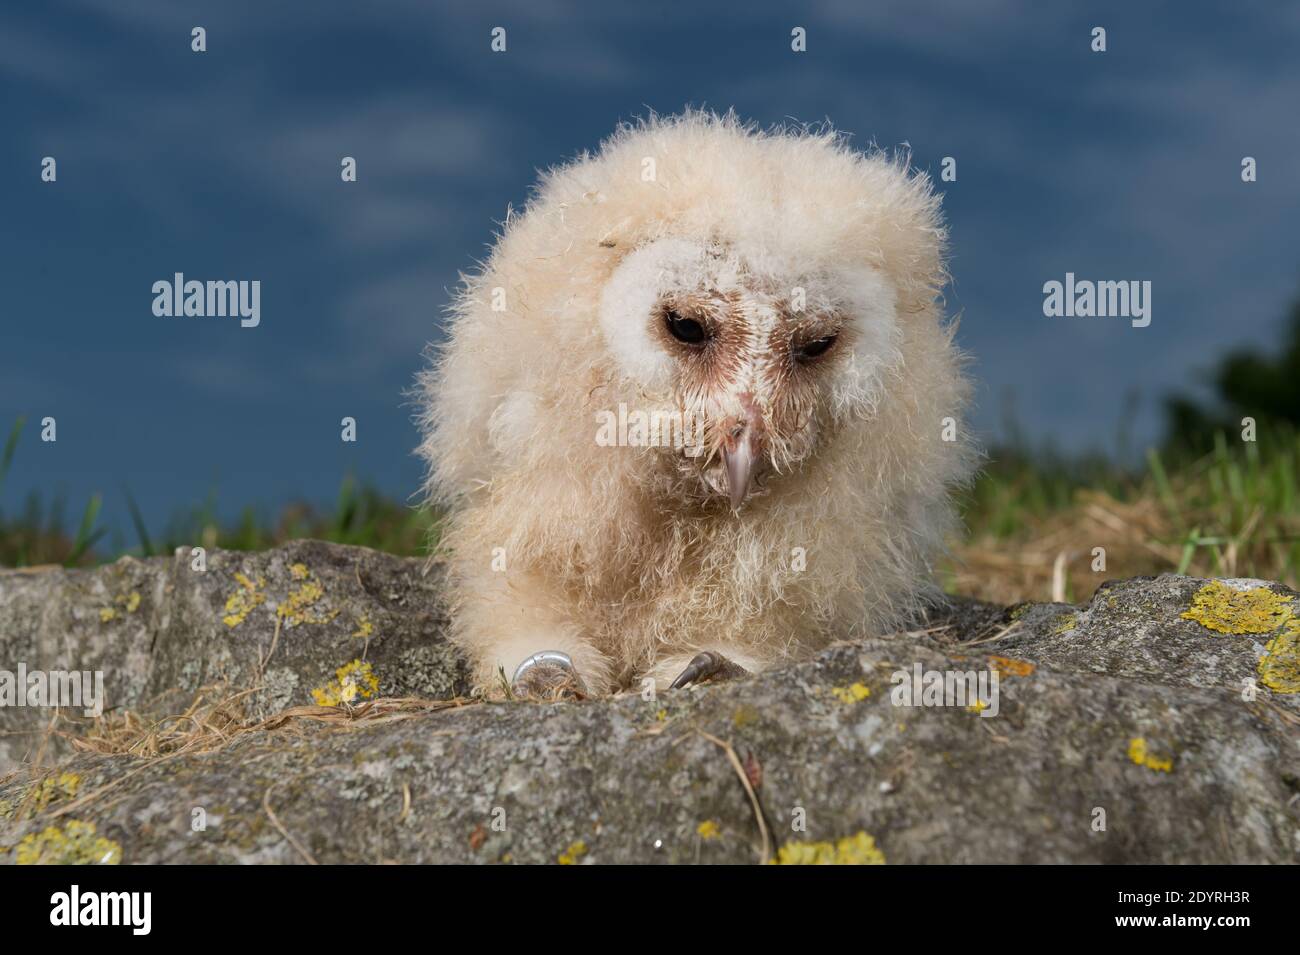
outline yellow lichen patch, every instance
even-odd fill
[[[1002,676],[1015,676],[1022,677],[1031,675],[1036,669],[1035,665],[1030,662],[991,654],[988,658],[990,666]]]
[[[1210,630],[1232,634],[1263,634],[1282,628],[1265,646],[1265,654],[1258,660],[1257,671],[1261,682],[1273,692],[1287,694],[1300,692],[1300,621],[1292,599],[1263,587],[1242,591],[1234,589],[1219,581],[1213,581],[1202,587],[1194,596],[1192,608],[1180,616],[1199,622]]]
[[[965,711],[973,713],[979,713],[988,708],[989,704],[982,700],[977,699],[975,702],[965,707]]]
[[[861,830],[856,835],[840,839],[836,842],[789,842],[781,847],[776,858],[770,864],[789,865],[880,865],[886,863],[885,856],[876,845],[873,837]]]
[[[1220,581],[1212,581],[1196,591],[1190,610],[1181,614],[1182,618],[1196,621],[1209,630],[1230,634],[1267,633],[1276,629],[1292,617],[1292,604],[1290,599],[1262,587],[1242,591],[1234,589]]]
[[[1051,631],[1053,635],[1060,635],[1078,628],[1077,614],[1069,613],[1071,614],[1064,614],[1057,619]]]
[[[298,580],[305,580],[309,578],[310,574],[309,568],[303,563],[295,563],[289,567],[290,573],[293,579]]]
[[[717,822],[710,820],[705,820],[697,826],[697,833],[703,840],[712,840],[721,837],[721,829]]]
[[[1141,737],[1135,737],[1130,740],[1128,751],[1128,756],[1131,761],[1136,764],[1158,772],[1170,773],[1173,769],[1173,759],[1168,757],[1160,757],[1151,752],[1147,741]]]
[[[138,591],[133,591],[128,594],[120,595],[113,600],[116,607],[109,607],[101,608],[99,612],[101,622],[107,623],[119,617],[117,608],[121,608],[128,614],[133,614],[138,610],[142,598]]]
[[[1258,662],[1258,672],[1261,682],[1275,693],[1290,694],[1300,692],[1300,619],[1293,617],[1288,621],[1285,629],[1266,644],[1265,654]]]
[[[850,704],[867,699],[871,694],[870,688],[860,682],[856,682],[846,687],[832,687],[830,692],[842,703]]]
[[[276,612],[283,619],[286,626],[290,627],[306,624],[321,624],[330,622],[339,614],[338,610],[321,613],[315,606],[324,596],[323,586],[315,579],[307,579],[297,588],[290,591],[285,600],[277,606]]]
[[[379,681],[370,663],[354,660],[337,669],[335,680],[323,686],[312,690],[313,699],[319,706],[336,706],[342,703],[350,703],[374,697],[379,690]]]
[[[734,727],[738,729],[742,729],[759,721],[760,714],[757,708],[748,704],[742,704],[733,712],[732,721]]]
[[[559,865],[572,865],[577,864],[578,860],[588,852],[585,842],[580,840],[571,843],[569,847],[556,858]]]
[[[357,629],[351,635],[352,637],[367,638],[373,635],[374,627],[371,621],[366,617],[362,617],[357,624]]]
[[[17,846],[15,860],[20,865],[50,865],[89,864],[116,865],[122,860],[120,844],[96,834],[94,823],[71,820],[63,827],[51,826],[39,833],[28,834]]]
[[[243,623],[249,613],[266,601],[266,595],[260,591],[265,582],[260,579],[255,583],[240,571],[234,575],[235,581],[240,585],[240,589],[235,591],[226,600],[224,622],[229,628],[234,628]]]
[[[662,708],[657,711],[656,716],[656,720],[662,722],[666,721],[668,717],[668,712],[666,708]]]
[[[31,793],[31,807],[36,812],[41,812],[54,802],[75,796],[80,786],[81,778],[77,773],[64,772],[56,776],[52,775],[44,779],[34,787]]]

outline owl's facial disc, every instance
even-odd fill
[[[650,331],[672,363],[671,388],[674,402],[688,415],[703,421],[707,454],[692,461],[696,478],[707,495],[724,498],[736,512],[750,497],[765,493],[780,474],[797,468],[818,446],[828,417],[824,412],[848,342],[854,338],[840,310],[820,302],[816,310],[795,308],[778,282],[743,273],[730,283],[701,281],[692,288],[672,287],[662,292],[649,319]]]
[[[752,495],[765,493],[772,472],[795,466],[817,445],[817,406],[836,359],[843,323],[836,314],[793,317],[775,294],[745,287],[705,288],[665,291],[651,318],[652,331],[673,363],[671,398],[690,420],[702,422],[705,454],[680,463],[707,496],[723,498],[737,512]]]
[[[747,253],[725,244],[662,238],[632,251],[615,270],[603,292],[600,317],[603,335],[617,369],[651,411],[680,413],[685,420],[702,423],[703,441],[691,451],[666,447],[665,457],[696,494],[728,503],[737,511],[748,499],[767,492],[810,457],[850,418],[873,413],[884,371],[897,361],[895,297],[887,282],[871,267],[823,265],[804,272],[799,257],[758,249]]]

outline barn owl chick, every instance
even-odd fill
[[[448,565],[453,640],[468,653],[486,692],[603,694],[653,681],[659,689],[718,679],[807,656],[832,640],[881,633],[912,617],[934,593],[929,564],[954,524],[949,492],[969,475],[974,454],[959,423],[968,388],[937,297],[945,280],[940,205],[925,176],[882,154],[857,152],[832,131],[759,131],[728,116],[691,112],[619,129],[597,152],[546,173],[522,215],[511,214],[483,270],[465,280],[451,307],[446,339],[420,382],[429,495],[446,512],[437,553]]]

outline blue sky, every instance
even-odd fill
[[[909,145],[916,165],[937,174],[943,156],[957,158],[958,181],[942,184],[952,235],[952,284],[945,297],[980,384],[974,424],[993,435],[1009,395],[1028,435],[1070,449],[1112,445],[1131,391],[1142,401],[1131,426],[1139,442],[1158,436],[1160,396],[1196,383],[1219,352],[1238,344],[1275,342],[1286,305],[1299,292],[1300,6],[1258,3],[898,3],[566,4],[536,0],[452,5],[423,2],[315,3],[82,1],[4,6],[0,19],[0,429],[22,413],[29,421],[0,507],[12,513],[26,493],[105,494],[105,523],[125,526],[122,486],[130,487],[153,525],[215,493],[224,514],[254,503],[268,512],[295,498],[328,503],[349,470],[401,498],[418,488],[417,436],[404,397],[458,275],[480,259],[508,205],[524,202],[537,170],[593,147],[621,120],[701,104],[761,122],[829,120],[863,144]],[[261,280],[262,325],[153,316],[151,283],[180,271],[193,278]],[[1070,271],[1083,278],[1152,281],[1153,322],[1140,330],[1121,320],[1044,318],[1042,284]],[[57,418],[58,442],[41,444],[36,421]],[[357,418],[359,442],[339,442],[339,419]],[[357,157],[359,182],[340,182],[339,159]],[[1241,183],[1240,159],[1256,156],[1260,181]],[[40,182],[41,157],[58,159],[58,183]],[[790,52],[791,27],[808,29],[808,52]],[[206,27],[208,52],[190,52],[191,27]],[[1090,52],[1090,29],[1107,28],[1108,52]],[[494,26],[507,29],[507,53],[489,51]]]

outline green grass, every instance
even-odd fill
[[[96,492],[84,505],[74,531],[68,529],[66,500],[58,496],[46,503],[37,492],[29,494],[20,508],[10,513],[4,486],[25,421],[20,418],[14,423],[0,456],[0,566],[17,567],[50,564],[84,566],[112,560],[126,553],[144,557],[172,553],[176,547],[197,545],[237,550],[262,550],[291,539],[314,538],[369,547],[402,555],[425,554],[437,522],[435,513],[399,503],[350,476],[343,479],[335,505],[324,512],[305,504],[290,505],[272,517],[248,506],[236,521],[223,523],[217,518],[215,493],[200,505],[170,520],[165,528],[152,533],[129,489],[123,489],[120,501],[136,537],[133,545],[111,539],[100,525],[105,497]]]
[[[1051,597],[1054,564],[1064,554],[1068,598],[1079,599],[1108,577],[1175,572],[1206,576],[1237,576],[1276,580],[1300,587],[1300,501],[1295,482],[1300,469],[1300,433],[1285,425],[1261,431],[1256,442],[1233,440],[1220,431],[1205,454],[1169,456],[1151,449],[1141,468],[1121,469],[1098,457],[1070,460],[996,453],[963,502],[969,535],[957,548],[949,588],[1001,600]],[[1106,547],[1108,567],[1100,577],[1091,567],[1093,547]]]

